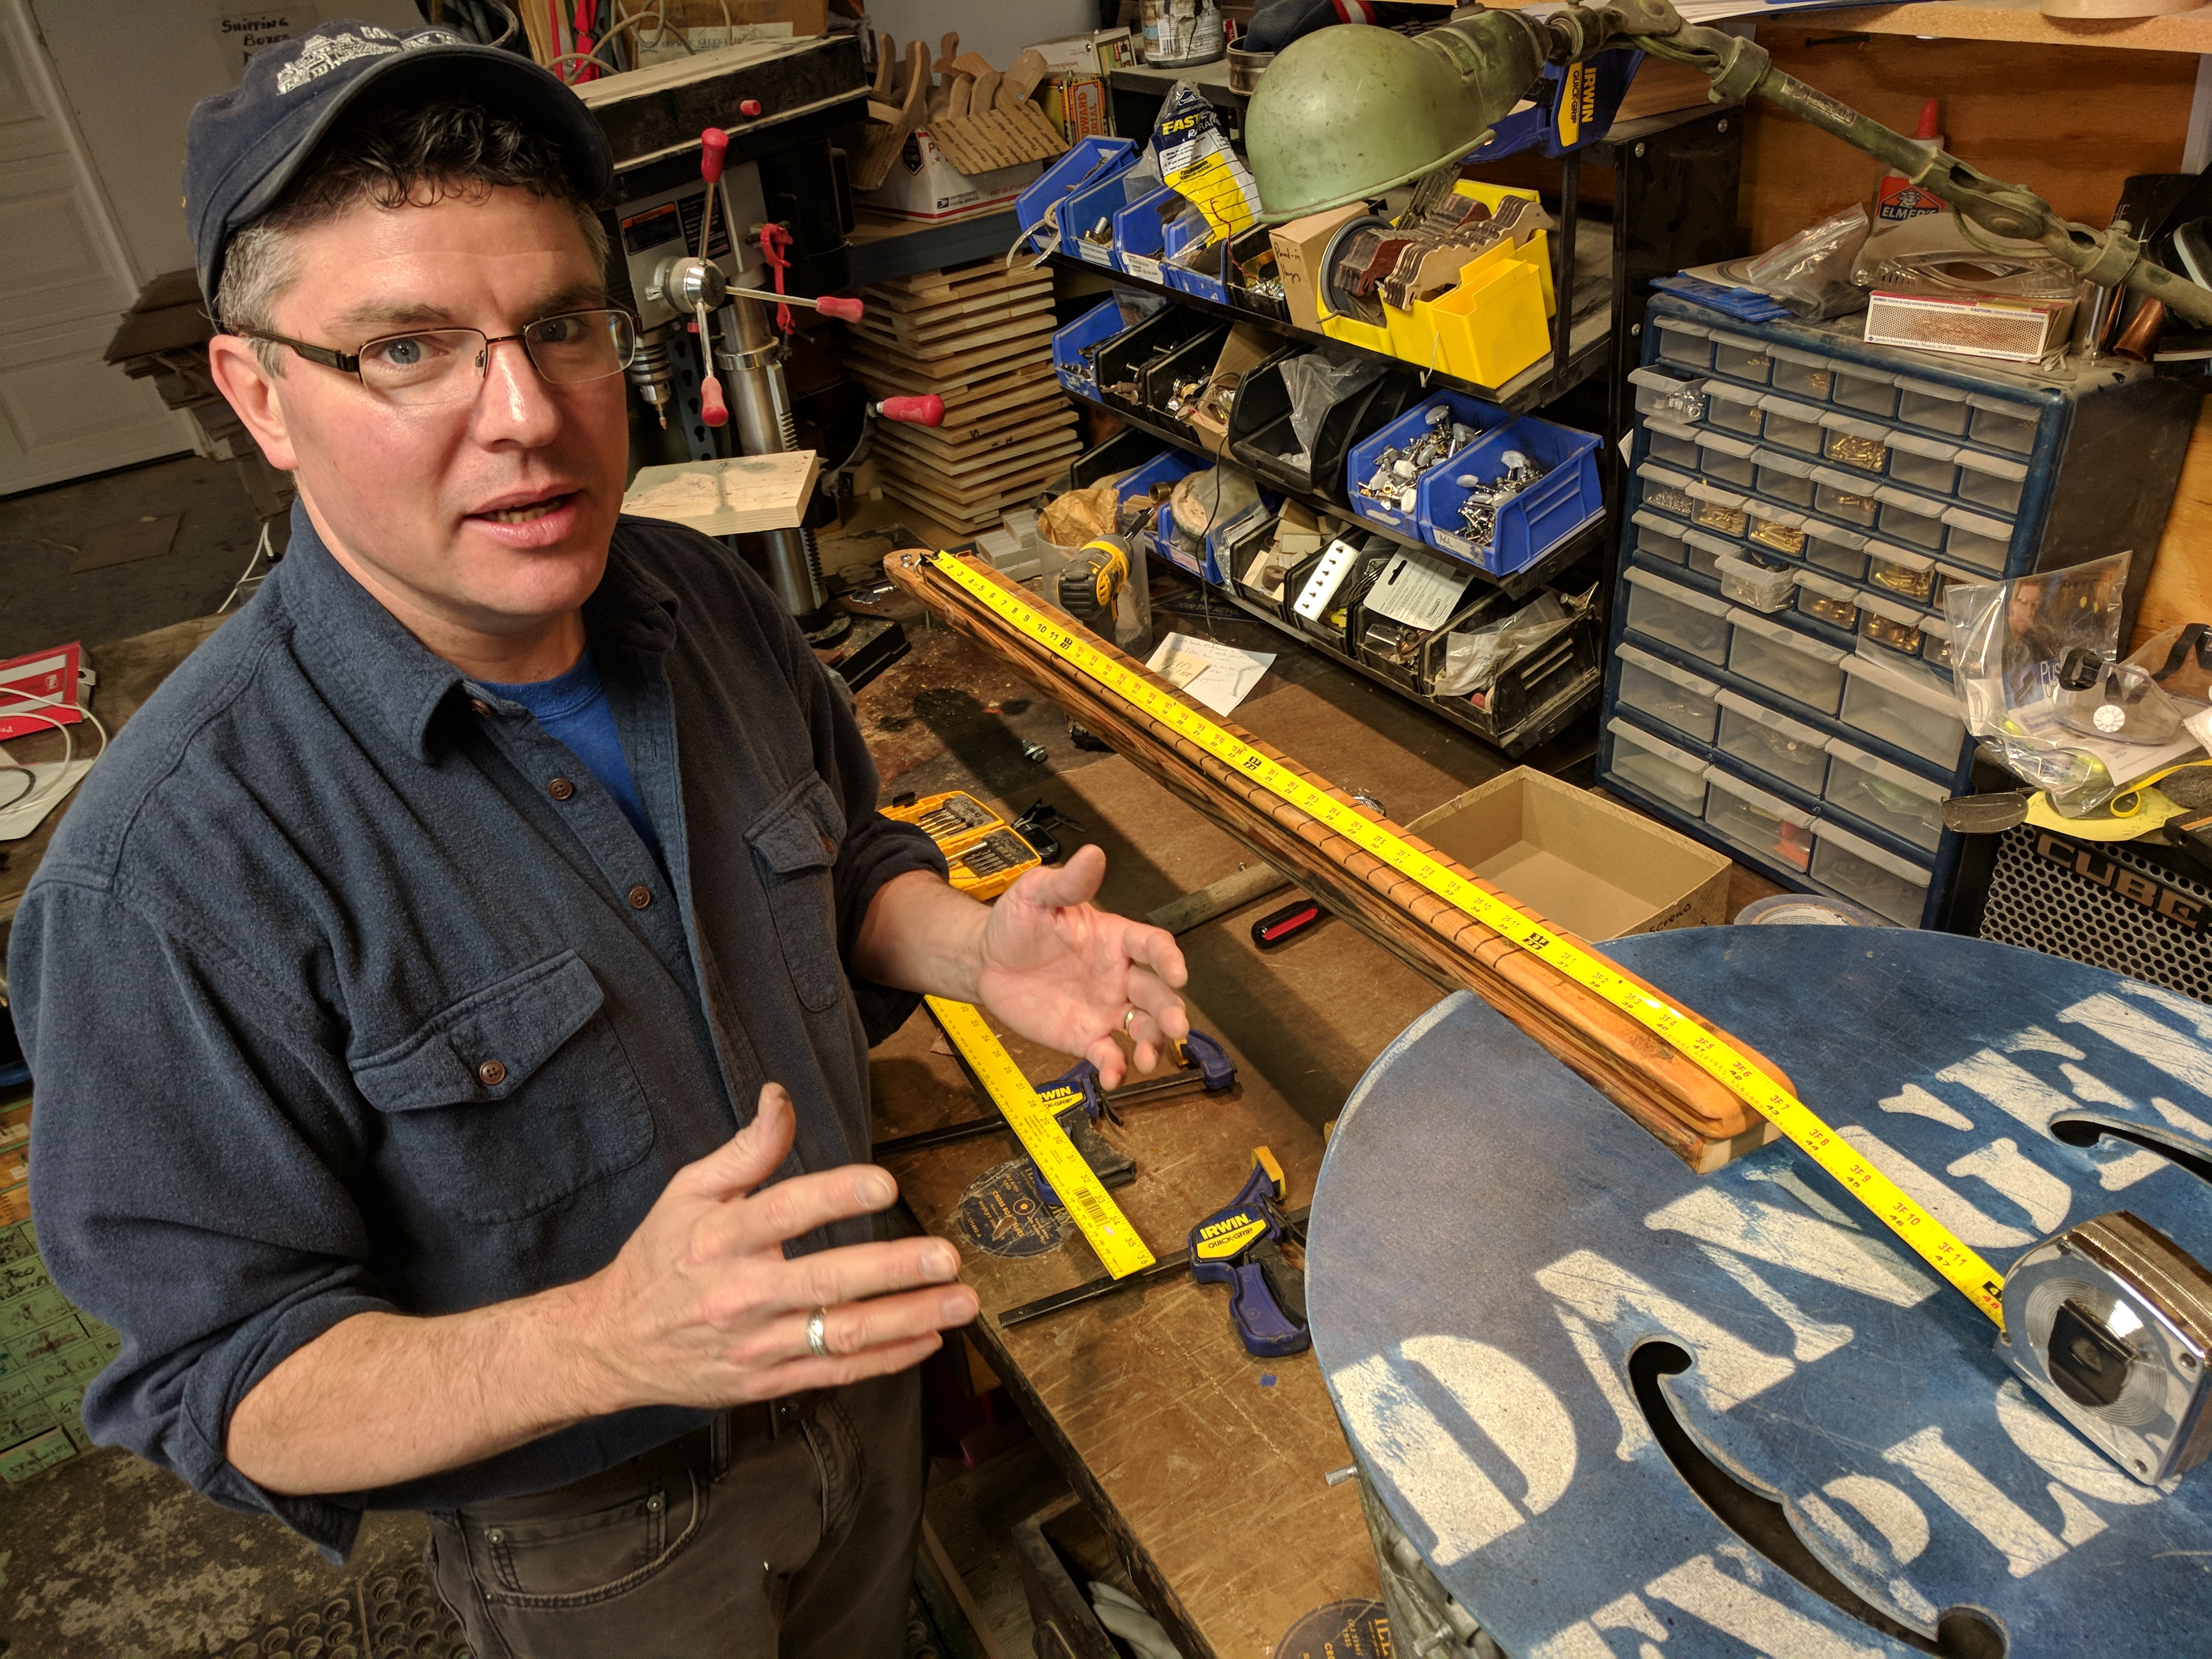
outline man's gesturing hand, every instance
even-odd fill
[[[857,1164],[762,1186],[786,1161],[794,1131],[792,1103],[781,1085],[763,1089],[755,1121],[721,1148],[678,1171],[611,1264],[571,1289],[580,1304],[580,1338],[616,1403],[602,1409],[665,1403],[715,1408],[892,1372],[915,1364],[941,1346],[940,1330],[969,1323],[978,1310],[975,1292],[954,1282],[959,1259],[951,1244],[932,1237],[852,1246],[785,1259],[783,1242],[832,1222],[884,1210],[896,1200],[896,1183],[883,1169]],[[823,1328],[832,1358],[814,1358],[806,1341],[806,1320],[816,1307],[827,1309]]]
[[[990,909],[981,935],[976,987],[980,1000],[1024,1036],[1061,1052],[1080,1054],[1097,1066],[1104,1087],[1115,1087],[1123,1079],[1127,1061],[1113,1036],[1125,1030],[1135,1040],[1137,1069],[1146,1072],[1158,1062],[1164,1042],[1187,1037],[1190,1024],[1177,991],[1188,980],[1182,954],[1168,932],[1102,911],[1091,904],[1107,866],[1102,849],[1086,844],[1059,867],[1035,870],[1015,882]]]

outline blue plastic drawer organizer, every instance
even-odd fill
[[[1746,324],[1662,295],[1647,313],[1644,365],[1630,372],[1638,406],[1602,713],[1601,781],[1656,816],[1792,887],[1842,896],[1902,926],[1944,926],[1959,899],[1960,838],[1942,829],[1941,802],[1970,788],[1970,747],[1950,682],[1951,642],[1942,605],[1945,589],[2157,545],[2196,408],[2191,387],[2124,364],[2063,377],[1865,344],[1853,325]],[[1717,579],[1749,563],[1789,596],[1780,610],[1753,611],[1727,599]],[[2130,487],[2115,490],[2107,469],[2069,456],[2127,455]],[[2147,562],[2130,574],[2136,593],[2149,574]]]

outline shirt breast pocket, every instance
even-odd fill
[[[839,955],[833,872],[846,824],[832,792],[818,775],[809,775],[761,814],[745,831],[794,989],[806,1009],[820,1012],[839,1005],[846,990],[844,969]]]
[[[653,1144],[653,1121],[635,1069],[603,1007],[605,994],[586,963],[572,949],[501,980],[443,1009],[395,1045],[350,1064],[357,1088],[385,1120],[385,1152],[394,1181],[445,1217],[483,1225],[518,1220],[551,1206],[595,1181],[636,1164]]]

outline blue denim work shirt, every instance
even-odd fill
[[[692,1430],[703,1413],[651,1407],[592,1420],[471,1466],[377,1492],[300,1498],[263,1491],[225,1460],[226,1428],[239,1401],[285,1357],[358,1312],[453,1313],[575,1281],[607,1264],[678,1169],[726,1142],[770,1079],[791,1091],[799,1128],[783,1176],[868,1158],[867,1048],[910,1014],[915,999],[859,981],[849,964],[866,908],[884,881],[944,863],[926,836],[877,812],[878,775],[847,705],[771,592],[721,544],[670,524],[623,518],[585,619],[628,758],[669,864],[667,878],[608,792],[519,704],[498,700],[425,649],[336,562],[296,507],[289,552],[256,597],[169,677],[84,781],[21,907],[9,957],[15,1013],[36,1079],[31,1191],[42,1252],[63,1291],[122,1334],[122,1352],[85,1395],[84,1424],[233,1508],[268,1511],[342,1557],[368,1508],[441,1510],[565,1485]],[[793,1249],[866,1240],[863,1220],[811,1234]]]

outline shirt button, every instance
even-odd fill
[[[504,1081],[508,1072],[503,1063],[495,1059],[487,1059],[477,1068],[478,1078],[484,1086],[495,1088]]]
[[[489,718],[492,713],[490,707],[484,702],[479,699],[471,699],[470,705],[475,714],[480,717]]]
[[[647,887],[641,884],[629,889],[627,897],[629,906],[635,910],[642,910],[649,906],[653,901],[653,895]]]
[[[556,776],[550,780],[548,785],[548,792],[551,798],[557,801],[566,801],[572,798],[575,792],[575,787],[570,780],[563,776]]]

